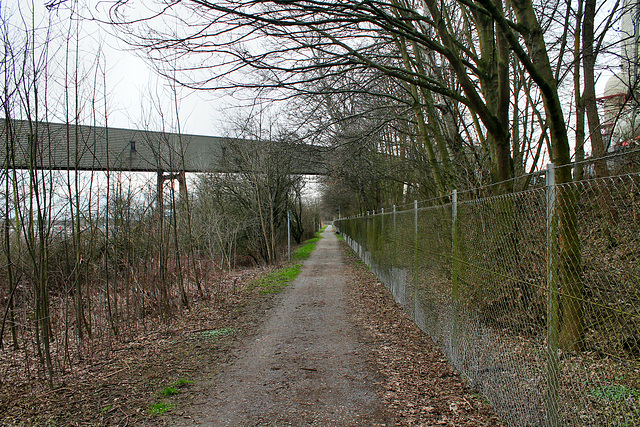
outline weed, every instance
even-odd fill
[[[168,386],[161,390],[160,394],[167,397],[170,396],[176,395],[180,392],[179,391],[176,387],[172,386]]]
[[[486,397],[481,393],[479,392],[475,392],[471,395],[475,398],[480,401],[487,406],[490,406],[490,404]]]
[[[56,419],[56,417],[52,417],[47,420],[45,425],[48,427],[54,427],[58,425],[59,425]]]
[[[212,339],[216,341],[222,338],[227,336],[234,335],[236,331],[234,328],[220,328],[222,329],[209,330],[200,332],[200,335],[205,338]]]
[[[179,389],[189,384],[193,383],[193,381],[190,381],[184,378],[180,378],[170,385],[160,390],[158,393],[159,396],[169,397],[177,395],[180,391]],[[151,406],[150,413],[152,416],[154,411],[162,411],[158,413],[166,412],[167,409],[161,410],[163,403],[164,402],[160,402]],[[108,409],[103,409],[104,412],[108,411]],[[105,407],[110,409],[110,406]],[[158,407],[154,409],[155,406],[159,406]],[[230,330],[232,328],[226,328]],[[213,332],[211,331],[205,331],[208,332]]]
[[[184,378],[180,378],[175,382],[173,384],[174,386],[180,388],[193,383],[193,381],[188,380]],[[226,329],[230,329],[232,328],[228,328]],[[235,332],[234,329],[233,331]]]
[[[113,406],[109,404],[108,404],[102,408],[102,412],[107,413],[113,408]]]
[[[149,415],[152,416],[160,415],[165,413],[175,406],[174,404],[168,404],[165,402],[159,402],[152,404],[149,408]]]

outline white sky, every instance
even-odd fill
[[[167,80],[160,77],[153,69],[150,63],[134,51],[115,35],[114,29],[96,22],[82,20],[80,32],[80,67],[84,69],[88,79],[93,79],[97,52],[102,49],[106,63],[107,96],[109,125],[114,127],[133,128],[142,128],[147,127],[152,130],[162,130],[157,109],[151,99],[155,98],[161,100],[167,130],[174,131],[175,114],[173,110],[173,101]],[[233,112],[233,99],[217,95],[212,92],[196,92],[179,89],[180,96],[179,109],[181,129],[183,133],[224,136],[228,118]],[[65,33],[69,33],[68,13],[63,9],[51,12],[44,8],[45,0],[5,1],[0,0],[0,8],[3,19],[8,19],[10,31],[15,36],[24,33],[25,25],[22,21],[21,15],[31,20],[31,15],[35,16],[36,26],[44,29],[50,16],[60,23],[53,26],[55,36],[50,44],[61,46],[65,43]],[[59,62],[57,82],[63,81],[64,48],[54,54],[53,60]],[[48,102],[47,108],[56,110],[55,117],[64,117],[61,107],[62,102],[55,96],[56,100]],[[61,83],[55,91],[63,91]],[[90,93],[91,89],[85,86],[85,91]],[[98,92],[103,93],[103,89],[99,87]],[[43,38],[44,30],[39,30]],[[86,10],[81,13],[89,15]],[[94,4],[95,0],[87,2]]]
[[[172,100],[168,83],[154,71],[148,62],[127,49],[123,42],[117,40],[112,36],[108,36],[110,47],[105,46],[109,72],[109,86],[108,90],[110,103],[113,109],[109,117],[110,125],[116,127],[135,128],[142,127],[144,112],[153,109],[150,99],[149,91],[157,91],[163,97],[168,109],[172,107]],[[224,134],[225,110],[229,108],[228,101],[217,99],[210,93],[189,91],[180,88],[181,98],[178,112],[179,112],[182,133],[220,136]],[[152,123],[152,127],[158,127]],[[151,130],[163,130],[157,128]]]

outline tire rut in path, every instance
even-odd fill
[[[305,263],[299,277],[284,291],[278,304],[266,312],[266,319],[259,332],[239,349],[237,359],[221,368],[221,372],[203,385],[204,393],[186,411],[185,425],[237,426],[288,425],[346,426],[359,425],[387,425],[387,413],[376,394],[376,375],[367,364],[366,350],[358,341],[358,335],[349,319],[342,250],[330,225],[312,254]]]

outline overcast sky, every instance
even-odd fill
[[[83,26],[86,32],[100,34],[109,72],[109,98],[114,111],[109,120],[112,126],[125,127],[140,127],[146,120],[142,117],[147,117],[153,108],[150,96],[157,96],[163,99],[165,110],[174,107],[169,82],[157,73],[143,53],[137,52],[120,39],[115,31],[95,22],[84,22]],[[187,90],[183,88],[177,88],[179,93],[179,111],[182,133],[222,136],[225,132],[225,125],[233,100],[220,94]],[[158,126],[151,123],[151,127]]]
[[[148,127],[153,130],[162,130],[159,112],[152,99],[161,99],[165,123],[173,121],[170,127],[175,127],[174,104],[168,82],[157,74],[142,52],[137,52],[120,39],[114,29],[94,21],[82,20],[80,27],[80,49],[79,60],[86,76],[93,74],[97,52],[102,49],[106,66],[106,78],[109,125],[116,127],[135,128]],[[31,22],[25,23],[33,15],[36,27],[40,28],[42,38],[49,19],[54,20],[52,45],[56,45],[53,60],[60,63],[55,71],[57,83],[64,81],[64,48],[60,48],[65,42],[65,34],[69,33],[69,14],[62,8],[52,11],[45,9],[45,0],[28,0],[24,2],[15,0],[9,2],[0,0],[0,9],[3,19],[8,22],[7,26],[14,39],[24,32],[25,28],[32,26]],[[226,133],[228,118],[234,114],[233,99],[211,92],[196,92],[179,89],[179,113],[182,132],[187,133],[222,136]],[[104,19],[95,8],[90,10],[99,17]],[[54,102],[48,101],[48,108],[55,109]],[[57,108],[56,117],[65,117]],[[88,16],[88,9],[80,12]],[[91,1],[92,5],[100,2]],[[85,91],[90,92],[89,88],[85,87]]]
[[[109,84],[108,92],[113,111],[109,118],[111,126],[122,127],[141,127],[146,120],[142,116],[149,116],[145,112],[153,111],[153,105],[150,99],[152,90],[164,100],[165,108],[173,108],[173,102],[170,88],[167,81],[155,72],[148,61],[131,52],[125,44],[109,34],[108,39],[109,46],[106,53],[109,71]],[[205,92],[196,92],[178,88],[180,93],[179,110],[180,122],[183,133],[221,136],[225,131],[225,111],[229,106],[229,101]],[[158,125],[151,122],[151,128]]]

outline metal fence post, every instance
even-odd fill
[[[457,301],[458,293],[458,280],[459,282],[458,273],[459,273],[458,250],[457,221],[457,209],[458,205],[457,194],[457,190],[453,189],[451,197],[452,205],[452,276],[452,296],[454,303]]]
[[[378,238],[379,240],[378,244],[380,249],[380,253],[384,253],[385,251],[386,240],[385,225],[385,221],[384,208],[381,208],[380,215],[380,230]],[[380,259],[380,266],[386,269],[386,265],[382,265],[386,258],[382,257]],[[388,259],[385,260],[388,261]]]
[[[394,266],[396,264],[397,256],[397,243],[398,239],[397,235],[396,214],[396,207],[397,206],[393,205],[393,262]]]
[[[290,229],[291,231],[290,222],[290,213],[288,210],[287,215],[287,227],[288,247],[288,260],[290,263],[291,259],[291,234]]]
[[[452,361],[456,366],[460,366],[459,338],[460,332],[459,324],[458,301],[459,274],[460,262],[460,255],[458,233],[458,205],[457,190],[453,190],[451,196],[451,237],[452,241],[451,252],[451,270],[452,274],[451,295],[451,312],[450,329],[449,353]]]
[[[419,279],[418,274],[418,204],[417,200],[414,200],[414,284],[413,301],[414,299],[413,316],[415,322],[416,309],[418,302],[418,283]]]
[[[558,281],[558,247],[555,173],[554,166],[551,162],[547,165],[546,180],[546,205],[547,239],[547,324],[547,386],[546,395],[547,425],[551,427],[557,427],[559,423],[558,407],[559,369],[558,347],[559,341],[559,304]]]

